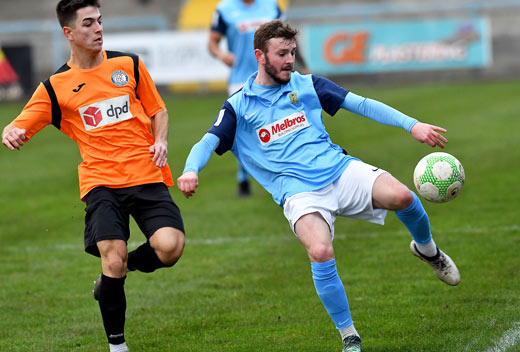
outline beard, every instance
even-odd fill
[[[281,69],[278,73],[277,71],[271,64],[269,60],[266,55],[265,71],[276,83],[281,84],[285,84],[289,82],[291,77],[289,74],[289,78],[285,79],[280,77],[279,75],[281,71]],[[290,67],[285,67],[290,69],[292,73],[293,69],[292,64]]]

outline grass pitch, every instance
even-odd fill
[[[338,218],[334,243],[339,273],[345,285],[353,317],[367,352],[415,351],[520,351],[520,252],[519,179],[520,82],[352,88],[355,93],[380,100],[418,119],[447,128],[449,142],[445,151],[460,159],[466,171],[466,184],[458,198],[447,204],[423,203],[429,214],[436,243],[456,261],[463,279],[457,288],[440,283],[429,267],[408,253],[409,235],[392,212],[383,227],[355,220]],[[215,154],[200,175],[200,185],[194,198],[186,201],[175,187],[170,191],[183,212],[188,238],[184,256],[175,267],[150,274],[130,273],[126,282],[127,306],[126,340],[132,351],[341,351],[338,334],[315,293],[305,251],[292,234],[279,206],[255,183],[251,199],[237,199],[235,181],[236,163],[231,154],[220,157]],[[76,165],[80,162],[78,148],[66,136],[48,126],[20,151],[0,149],[0,351],[107,351],[107,347],[97,303],[91,298],[92,283],[101,270],[99,260],[82,252],[84,205],[79,199]],[[387,169],[412,189],[412,172],[419,158],[435,150],[420,144],[402,130],[382,125],[342,110],[333,118],[323,116],[333,141],[366,162]],[[190,148],[210,127],[225,97],[220,95],[166,98],[171,120],[169,161],[175,178],[179,176]],[[2,127],[16,116],[22,104],[4,104],[0,106],[0,123]],[[144,238],[133,223],[129,249],[135,248]]]

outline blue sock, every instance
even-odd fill
[[[311,262],[311,266],[314,283],[317,293],[331,318],[336,326],[338,330],[353,324],[347,298],[344,287],[337,273],[335,259],[332,260],[322,263]]]
[[[425,244],[431,241],[432,237],[430,228],[430,224],[428,216],[416,194],[412,192],[414,198],[411,204],[405,209],[396,211],[395,213],[411,234],[415,242],[419,244]]]

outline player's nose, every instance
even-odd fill
[[[287,55],[286,61],[286,65],[290,65],[292,66],[294,64],[295,60],[295,55]]]

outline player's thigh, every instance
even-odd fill
[[[104,187],[97,187],[90,191],[85,198],[86,205],[85,212],[85,230],[84,239],[86,252],[96,256],[101,256],[97,243],[104,240],[122,240],[125,244],[128,239],[130,234],[129,225],[129,215],[119,197],[116,190]]]
[[[398,210],[403,209],[410,205],[413,199],[413,195],[407,187],[389,173],[385,173],[378,176],[374,183],[372,191],[373,204],[374,208],[393,210]]]
[[[294,228],[296,234],[306,250],[311,261],[316,262],[322,262],[330,260],[334,258],[334,253],[332,243],[332,235],[328,224],[319,212],[313,212],[301,216],[296,222]]]
[[[139,193],[135,195],[134,201],[134,205],[132,209],[131,214],[148,240],[160,229],[169,228],[176,231],[164,230],[168,233],[182,233],[184,236],[184,225],[180,210],[173,200],[166,186],[162,183],[143,185]]]

